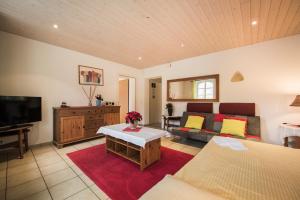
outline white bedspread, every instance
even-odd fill
[[[125,124],[120,124],[105,126],[100,128],[97,132],[97,134],[102,134],[111,136],[134,144],[139,146],[144,147],[147,142],[157,139],[169,134],[167,131],[156,129],[146,127],[142,127],[141,131],[135,132],[130,132],[124,131],[122,130],[129,126],[130,125],[123,123]]]

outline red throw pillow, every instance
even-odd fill
[[[236,120],[245,121],[247,122],[247,118],[243,118],[232,116],[226,116],[222,119],[232,119]]]
[[[223,120],[225,117],[225,115],[223,114],[215,114],[214,118],[214,122],[223,122]]]
[[[181,131],[188,132],[190,129],[191,128],[189,128],[182,127],[178,129]]]
[[[245,136],[247,140],[257,141],[261,141],[261,137],[259,136],[254,135],[250,135],[246,134]]]
[[[245,139],[245,137],[238,136],[230,134],[221,133],[219,136],[226,137],[234,138]]]

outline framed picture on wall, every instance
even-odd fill
[[[103,69],[96,68],[92,67],[79,65],[78,67],[79,69],[79,84],[82,85],[90,85],[103,86],[104,84],[104,78]]]

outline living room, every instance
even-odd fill
[[[300,98],[299,94],[300,86],[300,4],[299,0],[198,1],[100,1],[92,2],[70,1],[59,2],[30,0],[22,2],[16,1],[0,1],[0,8],[0,103],[1,107],[0,146],[6,147],[8,143],[17,143],[16,148],[0,149],[0,199],[198,199],[300,199],[299,157],[299,140]],[[209,141],[201,141],[185,137],[188,118],[183,122],[183,116],[190,104],[194,105],[191,116],[203,117],[202,125],[207,123],[209,115],[217,114],[246,116],[248,121],[244,125],[244,133],[251,128],[250,117],[259,117],[259,141],[251,141],[213,134]],[[34,97],[39,99],[40,116],[36,119],[21,122],[13,121],[8,122],[6,116],[14,114],[4,109],[6,105],[17,108],[17,98]],[[191,97],[176,99],[175,94],[179,89],[172,90],[172,83],[189,80],[193,83],[209,80],[217,76],[213,85],[213,97],[196,97],[195,86],[190,87]],[[79,112],[84,118],[76,118],[82,135],[90,127],[87,137],[69,140],[73,133],[61,131],[63,117],[79,117]],[[223,180],[235,185],[240,180],[221,176],[221,171],[230,175],[235,168],[242,179],[241,188],[220,188]],[[176,127],[164,128],[166,121],[161,115],[168,119],[167,104],[171,104]],[[211,152],[222,155],[226,163],[230,161],[234,163],[232,168],[222,168],[218,158],[208,158]],[[242,173],[246,164],[239,166],[243,155],[253,166],[248,170],[249,177]],[[90,70],[100,75],[94,83],[83,77]],[[121,93],[120,81],[128,79],[128,94]],[[221,146],[218,142],[239,145],[239,151]],[[193,182],[193,177],[185,177],[194,171],[199,171],[199,178]],[[149,144],[149,137],[136,139],[148,131],[154,142]],[[145,156],[148,147],[161,148],[152,152],[150,157]],[[261,173],[271,171],[257,181],[254,172]],[[185,188],[180,195],[173,189],[177,187]],[[125,157],[141,155],[138,161]],[[240,193],[248,183],[248,189],[244,196]],[[175,129],[180,129],[183,135],[175,135]],[[212,181],[206,187],[200,180]],[[218,172],[207,170],[214,165],[214,170],[223,169]],[[129,106],[123,111],[123,102],[127,102]],[[263,149],[266,153],[261,156],[256,153]],[[269,180],[273,184],[262,185],[265,180]],[[229,102],[235,105],[228,112]],[[127,116],[126,111],[138,111]],[[272,179],[272,169],[278,177]],[[119,137],[116,131],[127,134]],[[211,106],[204,113],[203,106]],[[201,128],[191,127],[198,133]],[[245,113],[250,106],[251,115]],[[98,151],[103,153],[98,160]],[[199,180],[198,186],[191,184]],[[127,190],[116,190],[128,186]],[[29,113],[28,119],[35,114]],[[257,164],[264,163],[266,168]],[[261,190],[253,186],[260,185]],[[31,125],[23,127],[18,124]],[[120,154],[124,150],[126,155]]]

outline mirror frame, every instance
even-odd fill
[[[176,102],[190,102],[188,101],[197,102],[219,102],[219,74],[212,74],[214,75],[210,75],[202,76],[192,77],[177,79],[167,80],[167,101]],[[170,83],[174,82],[183,81],[198,80],[202,80],[205,79],[215,79],[216,81],[216,98],[212,99],[171,99],[169,96],[170,87]]]

